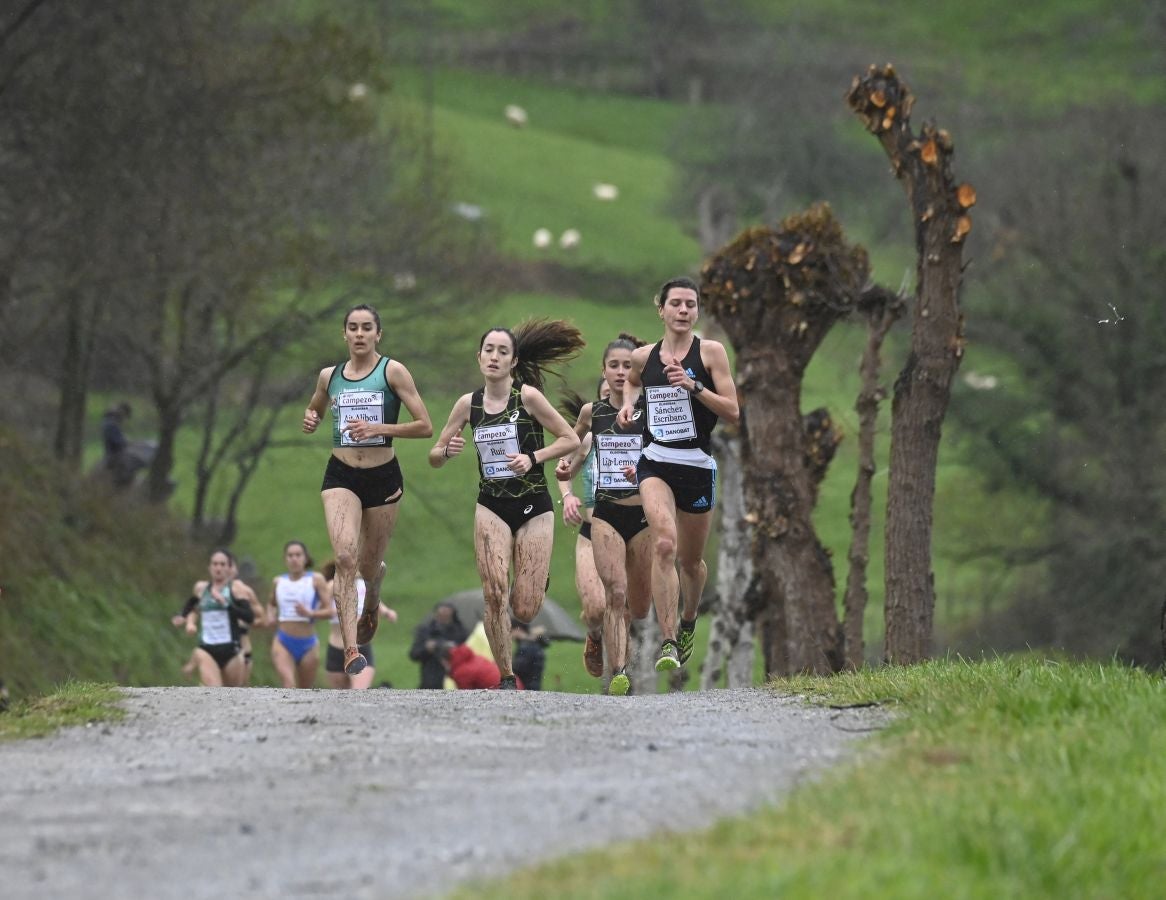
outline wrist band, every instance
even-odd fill
[[[443,448],[443,457],[448,460],[448,442]]]
[[[535,451],[529,451],[525,454],[530,458],[532,468],[533,468],[539,465],[535,455]]]

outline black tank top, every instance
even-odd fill
[[[619,410],[604,400],[593,401],[591,429],[596,468],[595,500],[615,501],[633,497],[638,491],[638,486],[628,481],[623,474],[624,466],[629,464],[634,467],[641,456],[643,441],[642,417],[643,411],[642,404],[637,403],[633,415],[637,417],[627,429],[620,428],[616,420]]]
[[[661,358],[662,340],[654,345],[643,368],[641,379],[644,389],[643,396],[647,408],[644,439],[645,445],[655,442],[667,447],[679,449],[700,449],[706,453],[710,452],[712,432],[718,420],[717,415],[682,387],[674,387],[669,384],[664,372],[664,364]],[[701,359],[699,338],[694,336],[690,349],[681,363],[689,377],[700,381],[708,388],[712,389],[712,378]]]
[[[512,389],[505,409],[495,414],[486,413],[483,406],[484,388],[480,388],[471,395],[470,423],[473,439],[480,463],[480,493],[497,498],[516,498],[548,490],[542,463],[536,464],[526,475],[515,475],[509,467],[508,453],[528,453],[544,448],[543,426],[522,406],[520,385],[515,384]]]

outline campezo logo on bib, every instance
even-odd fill
[[[509,422],[513,423],[517,421],[520,413],[520,409],[515,409],[509,418]]]

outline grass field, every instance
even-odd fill
[[[1160,896],[1166,861],[1160,834],[1166,791],[1166,761],[1152,750],[1166,739],[1166,687],[1158,675],[1113,664],[1075,664],[1032,656],[972,662],[950,658],[911,668],[873,670],[837,677],[781,680],[771,686],[782,694],[804,695],[814,703],[880,703],[900,714],[897,722],[859,751],[855,763],[796,790],[787,803],[692,834],[663,833],[651,839],[583,855],[461,892],[462,897],[542,897],[553,884],[556,896],[598,898],[732,897],[975,898],[1151,898]],[[673,798],[673,811],[682,816],[684,798]]]

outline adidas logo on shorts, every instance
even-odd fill
[[[701,496],[692,504],[694,508],[707,508],[709,505],[709,501],[705,496]]]

